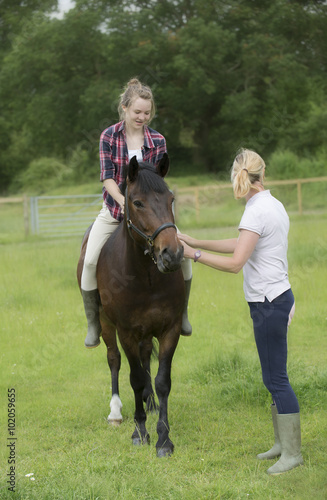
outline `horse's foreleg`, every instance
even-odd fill
[[[150,366],[153,347],[152,339],[150,339],[140,343],[140,356],[142,364],[145,374],[145,387],[143,391],[143,400],[146,404],[146,411],[152,413],[158,412],[158,407],[155,401],[155,397],[151,379],[151,370]]]
[[[158,440],[156,444],[157,456],[159,457],[170,456],[173,452],[174,446],[169,437],[169,432],[170,430],[168,420],[168,398],[171,387],[171,365],[173,356],[177,345],[178,339],[172,338],[170,340],[166,337],[164,341],[160,343],[159,358],[159,367],[155,382],[156,391],[159,401],[159,418],[157,426]]]
[[[143,404],[143,393],[145,385],[145,372],[141,364],[139,357],[139,349],[137,344],[131,345],[125,343],[120,335],[121,342],[130,365],[130,382],[134,392],[135,402],[135,410],[134,419],[136,426],[133,434],[132,435],[133,444],[138,445],[148,443],[150,442],[150,438],[145,426],[146,422],[146,415]]]
[[[121,413],[122,404],[119,395],[119,372],[121,364],[121,356],[118,348],[115,328],[108,322],[105,318],[101,317],[102,332],[102,336],[107,348],[107,359],[111,374],[112,396],[110,403],[110,407],[111,411],[107,419],[109,423],[116,426],[120,424],[123,419]]]

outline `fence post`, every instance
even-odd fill
[[[32,234],[38,234],[38,224],[37,217],[38,219],[37,208],[37,198],[35,197],[31,197],[30,200],[30,204],[31,222],[31,226]]]
[[[29,214],[28,203],[28,199],[26,194],[24,194],[23,199],[23,204],[24,218],[24,222],[25,236],[26,238],[29,234]]]

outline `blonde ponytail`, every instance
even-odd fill
[[[248,194],[251,188],[259,190],[259,189],[255,183],[259,181],[262,185],[264,175],[265,163],[261,157],[256,152],[246,149],[241,149],[233,163],[231,174],[231,180],[233,185],[234,195],[235,199],[240,199]]]

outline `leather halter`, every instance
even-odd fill
[[[175,228],[177,232],[177,228],[174,223],[170,222],[165,223],[158,227],[151,236],[147,235],[134,225],[130,218],[129,212],[128,201],[128,188],[126,185],[125,196],[125,204],[126,220],[129,233],[133,240],[132,231],[133,230],[147,242],[148,248],[144,252],[145,255],[148,254],[156,265],[157,263],[154,254],[154,241],[161,231],[171,227]]]

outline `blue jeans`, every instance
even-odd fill
[[[294,298],[291,288],[269,303],[267,297],[264,302],[249,302],[250,312],[253,322],[255,339],[260,360],[264,385],[270,392],[280,414],[299,413],[299,406],[298,401],[289,381],[287,371],[287,335],[289,314],[294,303]]]

